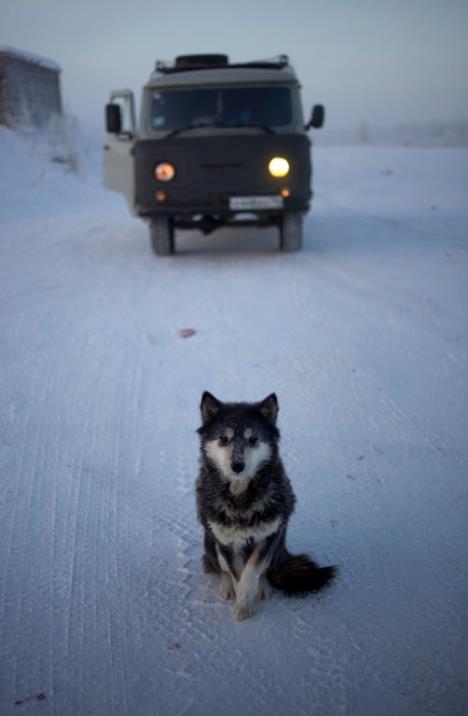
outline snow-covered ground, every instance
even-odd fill
[[[0,135],[0,294],[1,298],[0,453],[0,713],[69,716],[263,715],[464,716],[468,711],[467,439],[468,351],[468,149],[316,148],[315,207],[307,221],[305,249],[298,255],[279,255],[274,230],[224,230],[207,238],[193,232],[177,235],[178,256],[158,260],[150,252],[146,225],[129,216],[123,199],[102,190],[93,171],[81,179],[30,155],[21,141],[5,131]],[[239,624],[200,568],[201,536],[194,509],[199,398],[205,388],[224,400],[260,399],[275,390],[279,397],[283,456],[299,501],[288,532],[291,550],[312,552],[320,562],[339,564],[340,577],[328,592],[300,601],[276,595],[252,619]],[[184,340],[177,331],[192,327],[197,334]]]

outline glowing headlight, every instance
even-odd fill
[[[268,167],[270,174],[275,177],[280,178],[285,177],[289,172],[290,167],[288,162],[285,158],[281,157],[274,157],[269,161]]]
[[[162,182],[166,182],[170,181],[174,178],[175,174],[175,167],[171,163],[167,162],[163,162],[155,166],[154,175],[157,180]]]

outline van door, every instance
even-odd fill
[[[105,187],[124,194],[131,209],[134,207],[135,191],[134,159],[133,154],[135,144],[137,140],[137,132],[133,91],[128,90],[120,90],[111,92],[109,103],[120,106],[120,130],[117,134],[107,132],[103,150],[103,182]]]

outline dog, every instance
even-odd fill
[[[204,554],[202,560],[204,572],[220,576],[219,593],[225,599],[235,599],[234,617],[241,621],[253,615],[255,599],[268,599],[271,585],[289,595],[302,595],[320,590],[332,580],[337,569],[333,566],[319,567],[307,554],[291,555],[286,548],[286,532],[289,519],[294,509],[296,498],[280,458],[278,445],[280,436],[277,426],[278,400],[274,393],[257,403],[223,403],[205,390],[201,402],[202,425],[197,431],[200,437],[200,469],[196,484],[197,515],[204,530]]]

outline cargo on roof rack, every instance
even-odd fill
[[[186,69],[217,66],[215,67],[226,66],[229,64],[229,59],[227,55],[223,54],[199,54],[195,55],[187,55],[177,56],[175,60],[175,67],[179,69]]]
[[[217,69],[237,69],[242,68],[265,69],[280,69],[289,65],[289,59],[287,55],[282,55],[269,59],[256,60],[240,63],[229,63],[229,59],[227,55],[219,54],[208,54],[204,55],[186,55],[176,57],[174,65],[163,61],[156,61],[156,71],[165,74],[190,71],[190,70]]]

